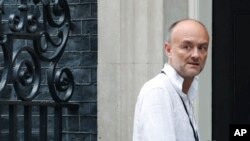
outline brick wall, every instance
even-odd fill
[[[73,28],[70,34],[66,49],[61,59],[58,64],[58,67],[70,67],[75,78],[75,91],[70,101],[79,103],[80,105],[79,110],[63,110],[63,141],[97,141],[97,0],[68,0],[69,3]],[[48,90],[45,73],[49,63],[42,63],[42,84],[36,100],[44,100],[51,99]],[[15,5],[21,1],[13,0],[5,0],[5,4],[4,8],[6,15],[3,16],[4,27],[5,33],[9,30],[7,23],[7,19],[10,13],[11,13],[17,9],[17,5]],[[1,128],[1,140],[8,140],[8,106],[0,108],[2,113],[1,118],[2,123]],[[8,100],[17,98],[10,83],[4,91],[0,93],[0,99]],[[38,128],[37,121],[40,118],[37,116],[38,108],[33,108],[33,119],[32,123],[33,139],[34,140],[38,138]],[[20,129],[18,135],[22,141],[23,135],[22,129],[23,123],[23,111],[22,107],[18,107],[18,126]],[[49,109],[48,127],[49,133],[49,140],[53,141],[53,109]],[[22,42],[22,41],[17,44],[28,44],[28,42]],[[1,64],[3,63],[1,59]]]

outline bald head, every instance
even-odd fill
[[[199,21],[192,19],[181,19],[183,20],[179,20],[173,23],[170,27],[168,31],[168,36],[167,41],[170,42],[171,42],[171,40],[174,32],[175,34],[176,30],[179,31],[179,29],[182,33],[182,30],[193,28],[194,29],[198,28],[202,30],[207,36],[209,38],[208,32],[204,24]]]

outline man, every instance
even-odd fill
[[[168,63],[166,63],[160,74],[155,77],[143,85],[137,100],[135,112],[134,125],[133,141],[199,141],[199,135],[194,115],[192,103],[194,99],[198,89],[197,75],[202,71],[206,60],[208,50],[209,38],[208,32],[203,24],[198,21],[190,19],[186,19],[175,22],[169,29],[169,36],[164,45],[164,50],[168,58]]]

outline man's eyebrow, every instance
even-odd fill
[[[209,44],[205,42],[203,43],[199,43],[199,45],[204,46],[205,45],[206,46],[210,45]]]
[[[194,44],[192,42],[188,40],[185,40],[180,43],[182,44]]]
[[[190,45],[195,44],[191,41],[187,40],[184,40],[180,43],[183,44],[192,44]],[[198,45],[207,45],[208,47],[209,43],[205,42],[200,42],[202,43],[198,43]]]

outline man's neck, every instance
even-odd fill
[[[185,78],[183,82],[182,89],[183,93],[187,94],[191,85],[194,78]]]

